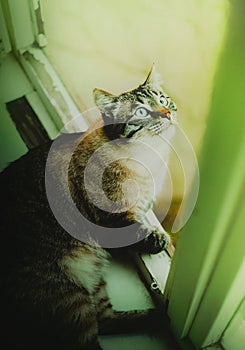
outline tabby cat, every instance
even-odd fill
[[[67,134],[59,135],[55,152],[51,152],[51,142],[34,149],[7,167],[1,175],[1,220],[0,224],[2,244],[1,259],[1,313],[4,324],[1,340],[10,349],[101,349],[98,339],[98,334],[116,333],[150,324],[154,325],[154,318],[156,314],[154,310],[123,312],[113,310],[106,291],[106,284],[103,275],[111,255],[107,248],[124,247],[145,253],[156,253],[171,245],[169,236],[158,232],[157,228],[147,225],[144,218],[146,213],[152,206],[155,198],[152,192],[152,180],[149,176],[150,170],[157,188],[165,182],[161,172],[161,160],[152,158],[152,149],[167,154],[168,150],[162,139],[163,135],[170,139],[174,131],[176,104],[162,91],[157,74],[153,67],[144,83],[135,89],[116,96],[99,89],[94,89],[94,99],[101,113],[103,124],[85,133]],[[64,212],[64,205],[69,195],[84,219],[79,227],[81,239],[64,228],[66,223],[74,224],[68,212]],[[49,186],[53,191],[53,204],[61,214],[64,225],[60,225],[50,207],[46,192]],[[98,154],[96,161],[92,162],[90,171],[86,176],[89,160],[102,146],[112,142],[111,147]],[[67,160],[67,150],[71,145],[75,145],[67,170],[64,165]],[[96,185],[103,164],[107,164],[102,177],[102,189]],[[101,238],[107,230],[114,233],[104,242]],[[116,206],[109,210],[102,202],[107,200]],[[138,185],[140,189],[135,196],[135,189]],[[68,186],[63,185],[68,178]],[[99,229],[95,232],[91,232],[95,227]],[[49,167],[45,166],[48,158]],[[110,239],[114,240],[110,247]],[[126,239],[120,236],[126,234]]]

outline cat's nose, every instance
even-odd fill
[[[160,113],[164,115],[161,117],[165,118],[170,119],[171,115],[170,116],[170,111],[166,108],[165,107],[160,109]]]

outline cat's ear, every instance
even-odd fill
[[[115,103],[115,100],[116,96],[110,93],[100,89],[95,88],[93,91],[93,94],[95,103],[100,110],[101,112],[105,112],[111,109]]]
[[[157,89],[161,88],[162,81],[160,76],[157,72],[155,66],[155,64],[153,64],[150,71],[147,76],[146,80],[145,81],[142,85],[149,85],[153,87],[156,87]]]

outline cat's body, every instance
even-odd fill
[[[162,95],[162,90],[155,86],[151,72],[144,84],[131,92],[122,94],[116,102],[116,97],[99,90],[95,90],[95,100],[102,113],[106,125],[90,131],[83,135],[60,135],[55,151],[50,151],[51,143],[33,150],[9,166],[1,175],[1,220],[0,224],[2,244],[1,265],[1,289],[2,313],[5,325],[3,337],[11,349],[47,348],[58,349],[100,349],[97,337],[98,332],[115,333],[118,324],[119,331],[123,331],[124,326],[132,327],[142,323],[148,318],[153,319],[154,312],[150,311],[126,313],[113,310],[106,292],[104,273],[110,255],[94,240],[100,241],[99,235],[105,233],[102,229],[92,233],[93,225],[112,230],[115,238],[111,246],[125,246],[133,243],[133,249],[154,254],[169,245],[169,237],[161,235],[156,229],[144,226],[144,215],[152,207],[155,197],[148,171],[150,171],[158,188],[162,183],[161,162],[155,153],[163,154],[168,152],[161,135],[170,140],[173,132],[170,110],[176,111],[176,107],[170,99],[162,112],[156,109],[156,98]],[[63,210],[69,194],[84,218],[79,225],[83,237],[87,237],[87,241],[76,239],[72,232],[68,233],[57,221],[49,205],[46,194],[49,184],[53,191],[53,203],[62,217],[63,223],[75,225],[68,212]],[[95,153],[98,157],[92,162],[87,173],[89,161]],[[102,188],[96,186],[102,172]],[[128,235],[124,240],[117,236],[128,231]],[[95,152],[102,149],[111,142],[110,146],[101,153]],[[71,157],[67,155],[72,147],[76,148]],[[141,191],[135,196],[136,183]],[[148,107],[150,116],[143,116]],[[130,117],[131,122],[125,122],[125,116]],[[107,198],[112,206],[108,209]],[[163,125],[160,118],[168,122]],[[108,240],[104,247],[110,247]],[[46,167],[47,156],[49,160]],[[149,95],[155,88],[155,92]]]

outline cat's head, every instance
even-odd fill
[[[157,135],[167,128],[170,125],[176,123],[176,115],[177,107],[170,97],[162,90],[160,78],[153,65],[144,83],[137,87],[137,88],[119,95],[115,95],[100,89],[94,89],[93,93],[95,102],[97,106],[100,110],[106,124],[120,123],[120,125],[124,125],[121,132],[121,136],[126,137],[131,137],[135,135],[142,129],[146,130],[153,135]]]

